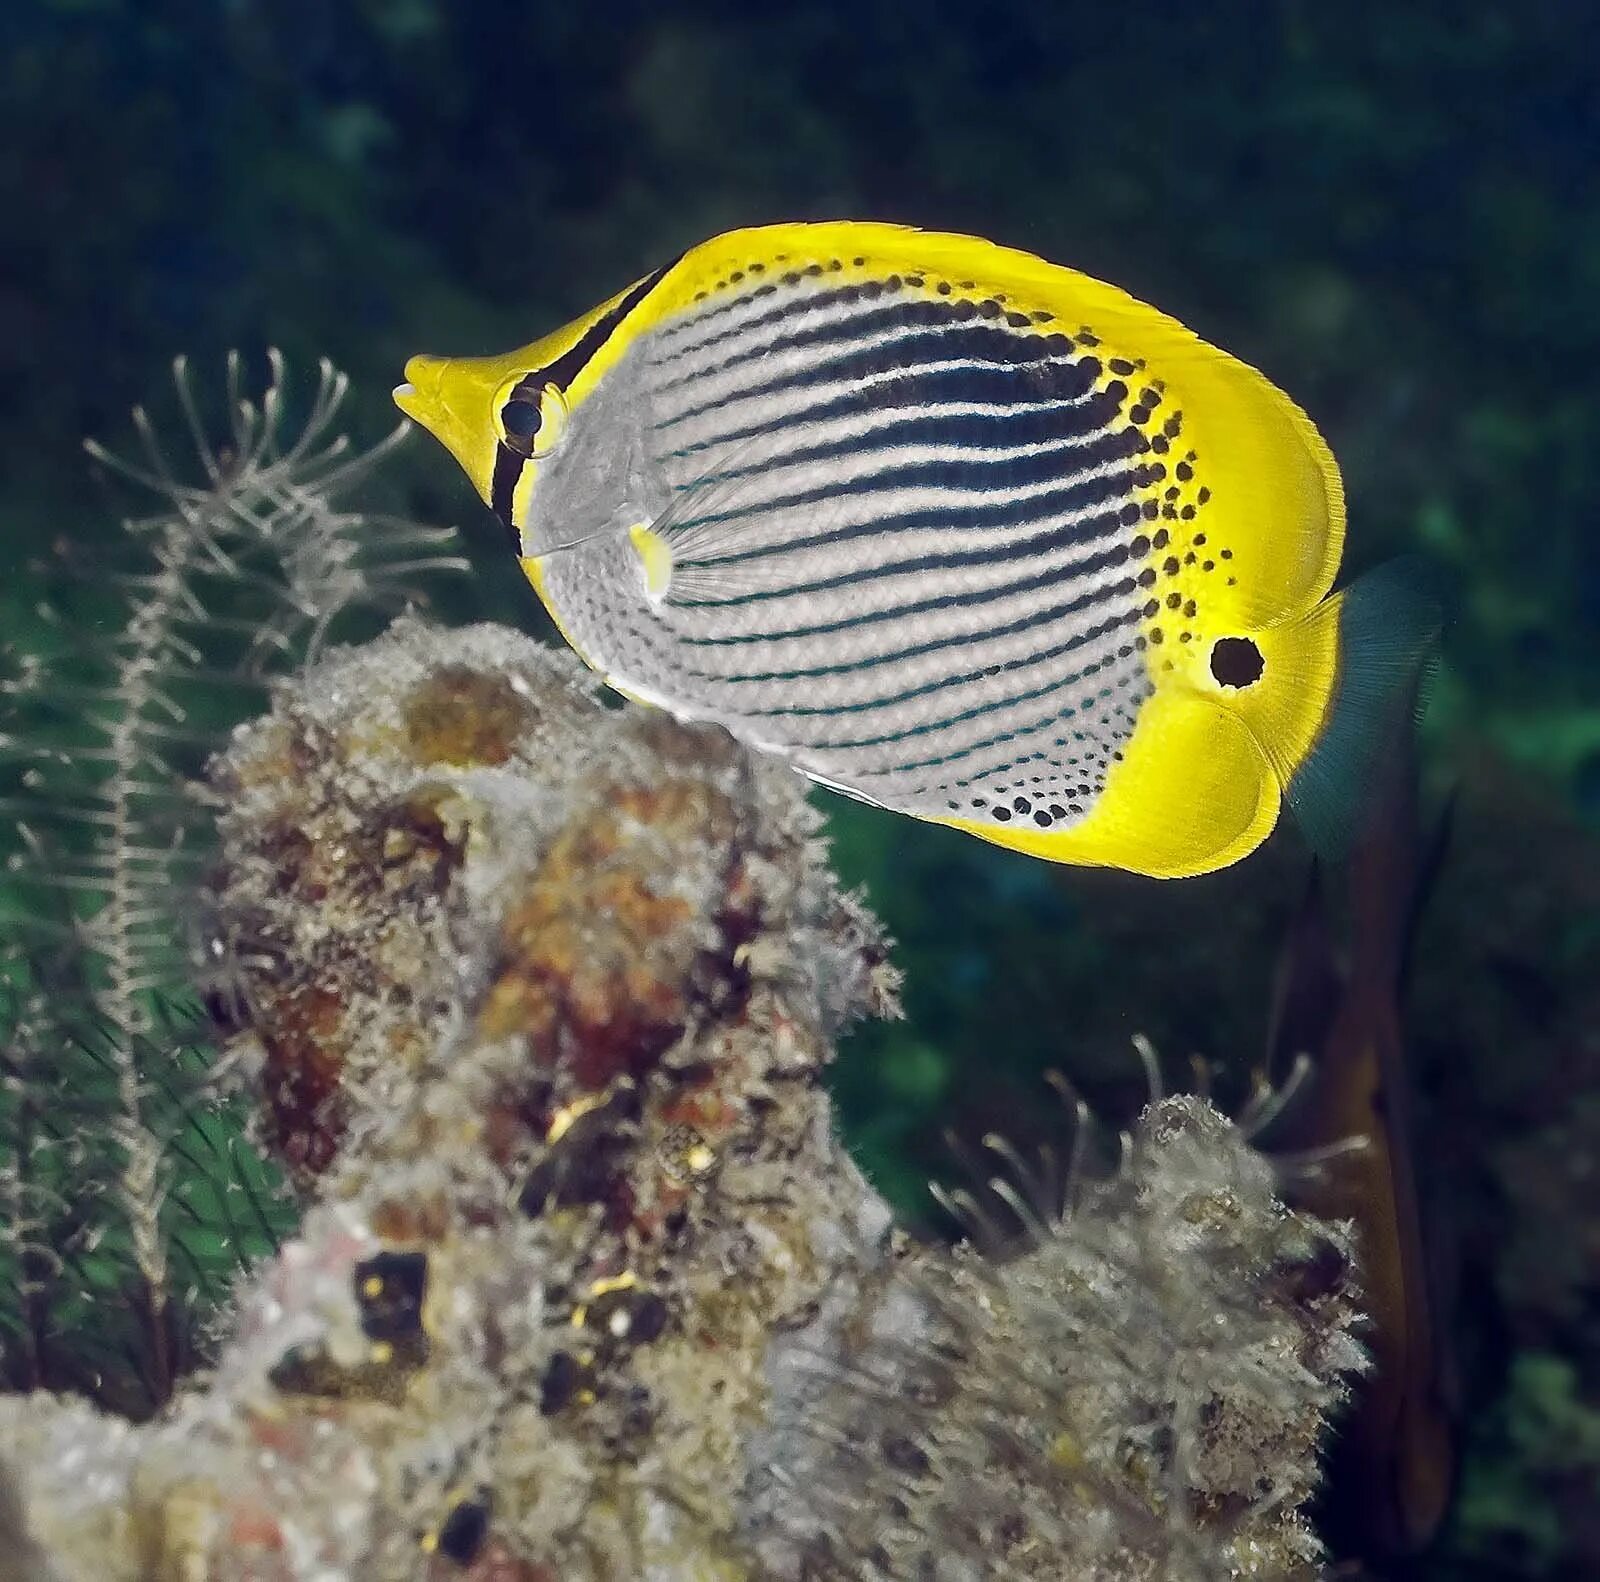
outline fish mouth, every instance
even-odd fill
[[[439,378],[441,359],[424,356],[414,356],[405,363],[404,382],[393,388],[392,399],[404,415],[430,429],[436,429],[438,421]]]
[[[392,392],[392,401],[407,420],[417,423],[422,423],[420,394],[412,383],[406,381],[396,386]]]

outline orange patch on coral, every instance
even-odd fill
[[[623,786],[566,826],[554,840],[524,899],[510,910],[502,935],[501,968],[480,1017],[488,1037],[524,1036],[541,1062],[565,1066],[583,1087],[597,1090],[621,1074],[639,1075],[680,1035],[691,1007],[693,958],[682,947],[694,908],[674,887],[677,877],[673,851],[705,843],[707,827],[731,831],[735,819],[725,798],[701,782],[668,780],[655,786]]]
[[[371,1216],[371,1225],[375,1234],[387,1241],[397,1243],[433,1243],[443,1240],[449,1229],[449,1210],[442,1196],[434,1195],[403,1200],[385,1199],[376,1204]]]
[[[315,1173],[324,1170],[333,1157],[344,1131],[345,1115],[338,1094],[343,1073],[344,1053],[341,998],[330,989],[313,986],[297,988],[265,1006],[256,1024],[266,1053],[263,1082],[268,1128],[275,1148],[291,1166]]]
[[[506,677],[487,673],[465,666],[447,666],[433,675],[407,698],[404,713],[407,747],[416,761],[425,764],[446,764],[459,767],[503,765],[511,758],[521,737],[538,721],[536,706]]]

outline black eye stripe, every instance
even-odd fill
[[[496,449],[491,482],[490,505],[510,536],[515,551],[521,555],[521,536],[512,519],[514,489],[522,471],[529,458],[500,442]]]
[[[661,280],[673,265],[669,264],[642,280],[588,329],[570,349],[544,368],[531,371],[521,379],[513,389],[511,401],[521,399],[530,401],[537,407],[543,387],[553,384],[560,390],[566,390],[581,370],[606,341],[619,323]]]

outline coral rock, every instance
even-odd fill
[[[212,930],[237,1010],[233,1066],[256,1084],[264,1136],[295,1169],[307,1203],[299,1235],[245,1281],[211,1375],[139,1430],[47,1396],[0,1401],[17,1498],[0,1506],[0,1538],[37,1544],[31,1578],[549,1582],[742,1582],[823,1577],[1064,1578],[1302,1574],[1317,1554],[1302,1513],[1326,1412],[1357,1362],[1345,1234],[1291,1217],[1274,1199],[1270,1167],[1199,1100],[1152,1107],[1124,1169],[1029,1209],[998,1260],[908,1248],[836,1139],[823,1078],[840,1031],[856,1016],[894,1013],[896,983],[877,924],[833,882],[799,779],[710,729],[603,704],[574,662],[503,630],[441,633],[407,620],[377,644],[331,658],[278,696],[214,766],[223,858],[211,887]]]

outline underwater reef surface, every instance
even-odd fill
[[[800,780],[715,731],[604,703],[578,662],[497,627],[448,632],[411,620],[276,687],[269,714],[238,731],[211,771],[221,840],[206,899],[232,1027],[224,1062],[303,1199],[297,1235],[240,1281],[210,1367],[142,1426],[47,1392],[0,1398],[0,1550],[23,1579],[603,1579],[1313,1577],[1320,1551],[1304,1515],[1328,1418],[1362,1361],[1349,1234],[1282,1206],[1270,1162],[1201,1098],[1152,1102],[1114,1163],[1096,1168],[1085,1130],[1057,1160],[1011,1158],[997,1139],[991,1188],[966,1203],[975,1244],[950,1252],[908,1242],[838,1143],[824,1080],[838,1034],[855,1018],[895,1014],[897,981],[879,925],[833,880]]]

